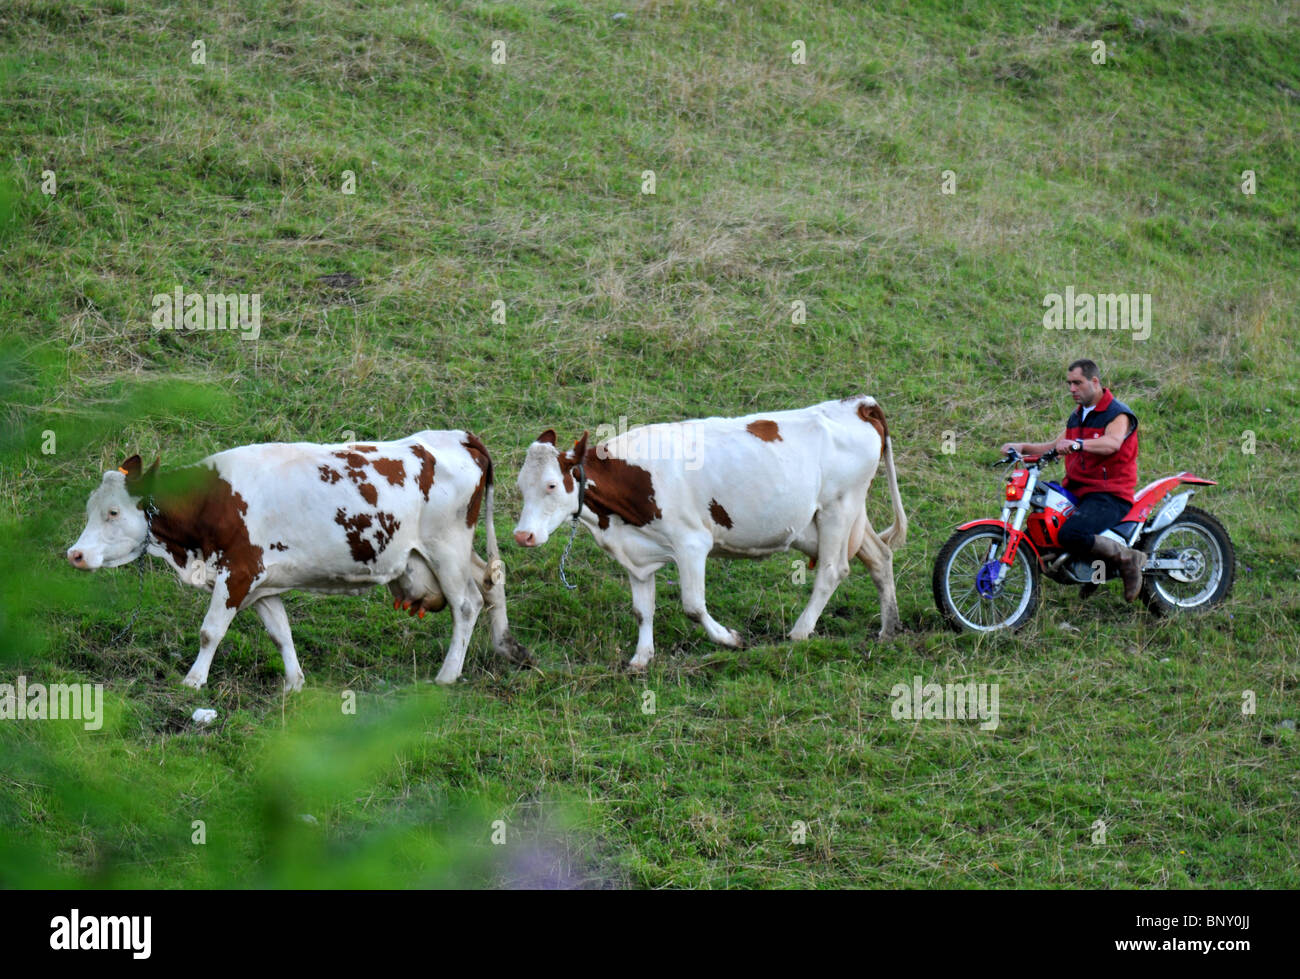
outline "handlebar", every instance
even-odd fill
[[[1056,449],[1052,449],[1040,455],[1023,455],[1011,448],[1002,458],[989,463],[989,467],[1012,464],[1018,462],[1024,462],[1031,465],[1036,464],[1040,466],[1048,464],[1058,459],[1061,455]]]

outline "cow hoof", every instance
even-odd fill
[[[727,641],[722,644],[733,649],[741,649],[744,645],[744,639],[738,631],[731,629],[728,633]]]
[[[644,655],[638,654],[629,662],[627,668],[630,673],[646,673],[653,654],[652,652]]]
[[[188,674],[182,681],[182,684],[193,689],[197,690],[201,689],[205,681],[192,674]]]
[[[529,650],[520,644],[511,636],[507,636],[498,649],[498,653],[511,663],[522,667],[530,665],[536,661]]]
[[[292,676],[285,676],[283,688],[285,693],[299,692],[303,689],[305,677],[300,669]]]
[[[789,634],[789,638],[794,641],[802,641],[810,638],[812,634],[812,630],[795,629]]]

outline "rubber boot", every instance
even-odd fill
[[[1126,547],[1109,538],[1097,535],[1093,539],[1092,553],[1110,562],[1118,568],[1124,587],[1124,601],[1132,602],[1139,596],[1142,584],[1142,568],[1146,562],[1146,556],[1143,552]]]

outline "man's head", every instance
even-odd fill
[[[1067,371],[1067,380],[1073,400],[1082,407],[1092,407],[1100,399],[1103,389],[1097,364],[1089,359],[1080,359],[1071,363]]]

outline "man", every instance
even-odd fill
[[[1078,557],[1100,557],[1119,569],[1124,586],[1125,601],[1133,601],[1140,593],[1145,554],[1098,535],[1122,521],[1133,502],[1137,481],[1138,440],[1136,415],[1101,384],[1098,366],[1090,359],[1078,359],[1069,365],[1067,378],[1071,396],[1078,406],[1068,420],[1063,434],[1053,441],[1042,443],[1005,443],[1001,450],[1036,455],[1055,449],[1065,457],[1066,477],[1063,485],[1080,498],[1079,504],[1060,529],[1059,540],[1065,549]]]

